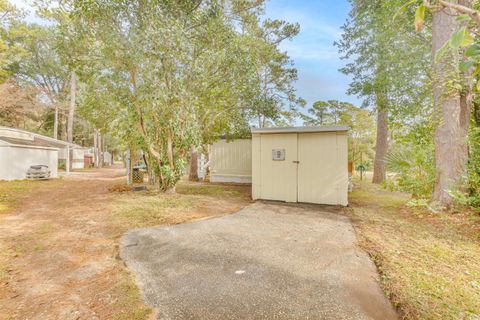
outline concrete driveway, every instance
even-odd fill
[[[367,255],[356,246],[355,233],[348,219],[341,214],[341,209],[312,206],[302,206],[273,203],[255,203],[235,214],[219,218],[172,226],[133,230],[124,236],[121,243],[121,256],[136,275],[138,283],[148,304],[158,310],[158,319],[359,319],[397,319],[396,314],[378,285],[376,269]]]

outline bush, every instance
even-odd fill
[[[429,198],[433,190],[435,179],[435,167],[433,146],[421,146],[411,145],[389,153],[386,160],[388,170],[396,173],[394,184],[389,184],[390,189],[394,185],[400,191],[409,193],[416,198]]]
[[[470,154],[468,166],[467,175],[463,177],[464,188],[462,188],[468,192],[456,192],[452,194],[459,205],[475,207],[480,207],[480,127],[474,125],[471,129],[469,135],[469,140]]]

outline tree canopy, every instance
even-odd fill
[[[44,109],[42,130],[72,141],[75,126],[89,136],[94,132],[113,135],[125,150],[144,153],[150,169],[162,190],[172,189],[183,173],[191,148],[209,144],[220,136],[244,137],[249,135],[249,128],[252,123],[261,126],[292,123],[303,100],[297,97],[293,86],[297,73],[289,56],[278,48],[280,43],[293,38],[299,31],[299,25],[263,18],[264,2],[259,0],[211,1],[79,1],[36,1],[37,12],[43,18],[49,20],[50,24],[38,25],[24,23],[14,7],[3,0],[1,9],[9,19],[2,27],[2,45],[2,77],[11,79],[20,86],[35,88]],[[16,28],[21,26],[26,31],[21,38],[14,38]],[[24,58],[13,61],[11,57],[18,56],[18,49],[25,53]],[[84,139],[76,132],[76,139]]]
[[[424,0],[351,1],[351,11],[342,28],[342,35],[335,44],[345,65],[339,70],[351,79],[348,93],[364,100],[360,106],[327,98],[313,103],[306,111],[301,109],[307,103],[296,93],[297,70],[287,52],[281,50],[281,44],[299,35],[300,25],[266,18],[264,0],[201,1],[141,0],[43,0],[34,2],[37,15],[49,22],[42,24],[27,23],[24,13],[6,0],[0,0],[0,123],[27,129],[70,141],[89,144],[109,137],[122,153],[140,154],[147,164],[150,173],[161,190],[171,190],[183,174],[194,149],[203,149],[221,136],[229,139],[249,137],[251,126],[321,125],[344,124],[351,128],[349,145],[351,162],[373,162],[374,182],[409,192],[418,197],[430,198],[447,208],[457,200],[463,203],[479,203],[478,127],[480,122],[479,82],[480,48],[477,31],[480,24],[478,3],[471,1]],[[386,170],[395,171],[395,178],[387,180]]]

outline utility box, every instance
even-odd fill
[[[133,178],[133,183],[143,183],[144,181],[144,173],[141,168],[142,167],[136,166],[132,168],[134,169],[133,170],[132,174]]]
[[[259,199],[346,206],[348,201],[348,126],[322,126],[317,127],[264,128],[260,129],[252,129],[252,196],[254,200]]]

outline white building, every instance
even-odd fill
[[[220,140],[213,143],[210,148],[210,159],[209,163],[210,169],[210,181],[216,183],[241,183],[248,184],[252,182],[252,139],[239,139],[234,141]]]
[[[77,145],[26,131],[7,127],[0,127],[0,180],[10,180],[25,179],[27,170],[33,165],[46,165],[51,172],[50,176],[55,179],[58,175],[58,162],[63,159],[67,163],[70,161],[67,150],[73,150],[73,157],[72,162],[73,168],[83,168],[83,160],[84,148]]]
[[[84,167],[84,158],[85,154],[87,154],[88,149],[74,144],[66,144],[70,146],[70,150],[72,150],[71,157],[72,155],[72,169],[83,169]],[[68,150],[67,146],[59,149],[59,161],[64,163],[66,164],[68,160]]]
[[[99,152],[99,156],[102,155],[103,163],[102,165],[105,166],[109,166],[113,165],[114,161],[113,157],[111,153],[107,151],[105,151],[102,153]],[[84,154],[89,156],[95,159],[95,148],[88,148],[90,149],[85,149],[85,153]]]

